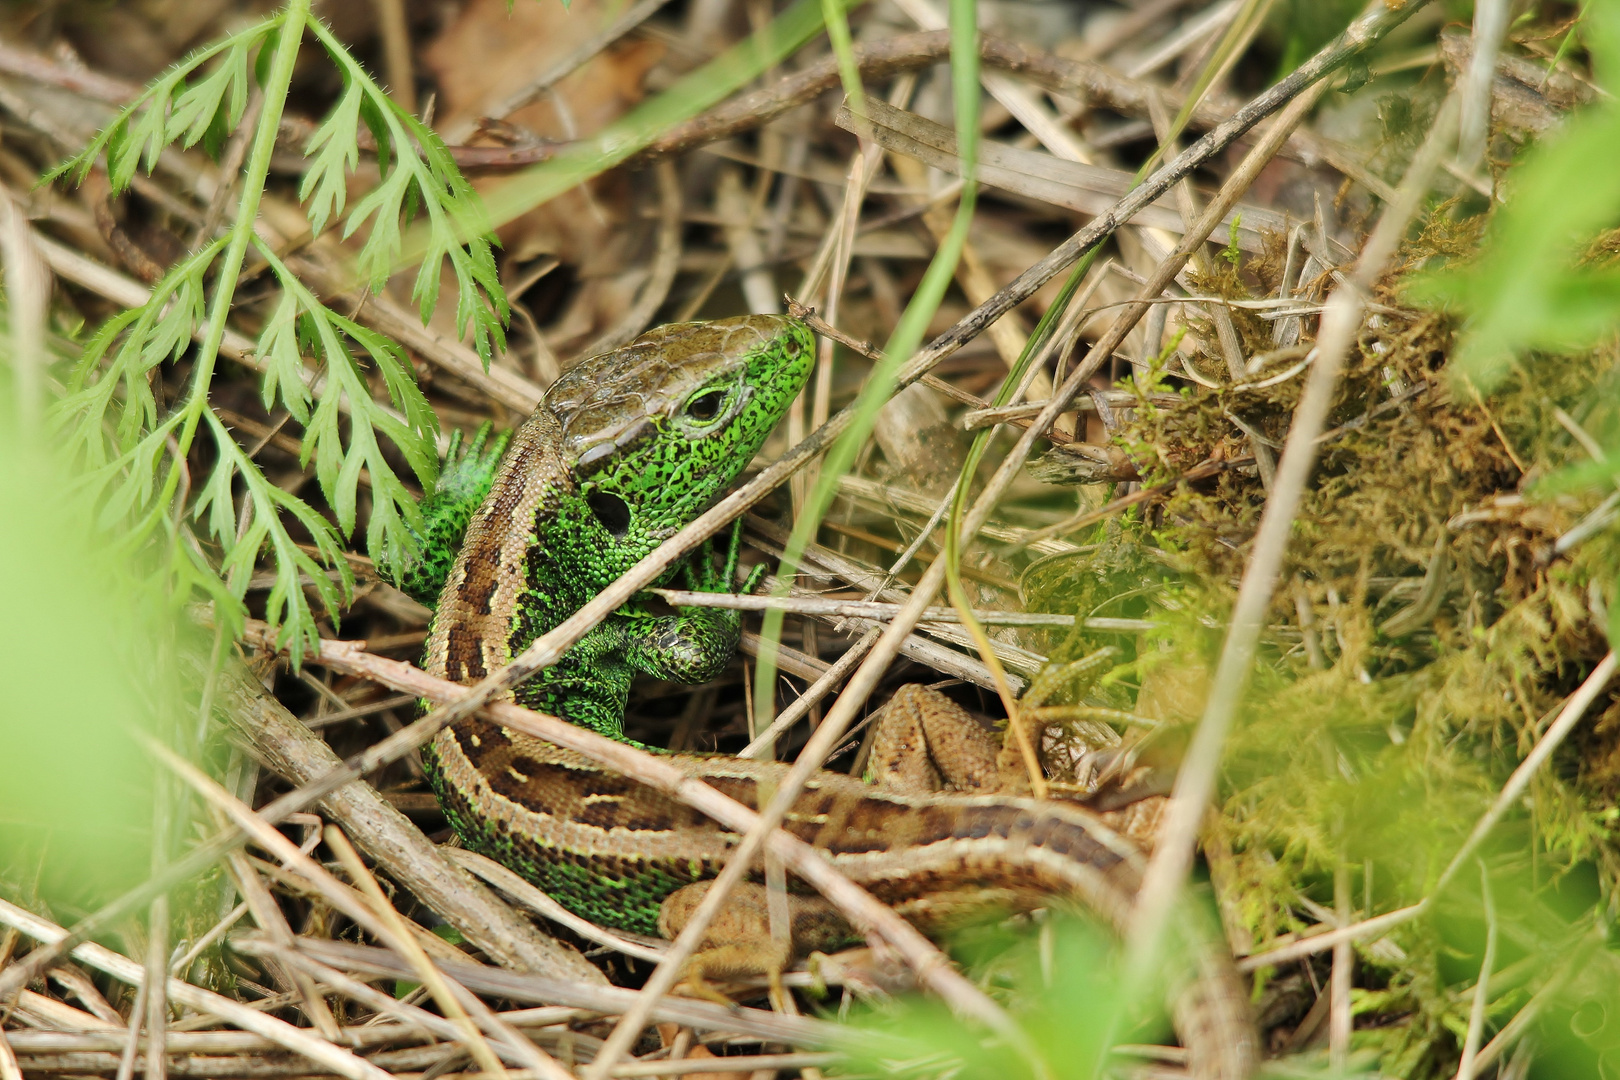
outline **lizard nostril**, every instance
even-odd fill
[[[592,513],[605,530],[615,536],[622,536],[629,528],[631,517],[630,509],[625,500],[614,494],[597,491],[587,496],[587,503]]]

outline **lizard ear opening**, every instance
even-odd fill
[[[630,509],[625,500],[618,496],[607,492],[597,491],[588,495],[586,501],[592,513],[605,530],[615,536],[621,536],[628,530],[631,519]]]

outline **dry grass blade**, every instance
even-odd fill
[[[350,1080],[386,1080],[389,1074],[350,1052],[306,1031],[222,996],[170,977],[167,982],[168,997],[181,1005],[220,1017],[226,1022],[264,1037],[278,1046],[307,1058],[318,1065]],[[145,982],[142,966],[99,945],[85,943],[71,950],[75,958],[128,984],[138,986]],[[43,943],[54,943],[67,938],[67,931],[4,900],[0,900],[0,921]]]
[[[1132,189],[1134,177],[1127,171],[1084,164],[991,141],[980,142],[976,175],[983,184],[1019,195],[1093,215],[1104,212]],[[953,132],[945,126],[874,100],[869,107],[869,125],[856,120],[845,106],[834,117],[839,126],[874,141],[887,150],[917,159],[930,167],[957,174],[962,169]],[[1227,215],[1214,235],[1216,241],[1227,245],[1232,239],[1228,231],[1240,216],[1237,242],[1243,250],[1260,251],[1262,231],[1283,231],[1286,227],[1285,216],[1253,204],[1244,204]],[[1162,197],[1140,209],[1130,222],[1180,232],[1185,223],[1169,197]]]
[[[4,1031],[0,1029],[0,1080],[23,1080],[23,1076],[14,1051]]]
[[[367,899],[374,914],[388,926],[390,943],[405,958],[459,1034],[480,1066],[500,1080],[507,1080],[506,1070],[458,998],[407,929],[405,923],[347,839],[336,827],[328,826],[325,831],[326,842]],[[538,1059],[533,1066],[555,1080],[564,1080],[570,1075],[536,1047]],[[487,1010],[481,1009],[480,1019],[486,1023],[490,1020]],[[527,1041],[518,1036],[507,1044],[513,1046]]]
[[[19,430],[26,435],[36,432],[42,420],[44,403],[42,373],[46,360],[44,337],[51,285],[50,272],[39,250],[22,208],[8,191],[0,186],[0,260],[4,266],[4,278],[10,324],[11,364]]]
[[[791,1045],[831,1048],[855,1045],[878,1051],[888,1044],[874,1036],[863,1036],[825,1021],[681,998],[666,998],[655,1009],[655,1019],[716,1032],[728,1032]],[[636,991],[610,986],[596,986],[488,968],[465,961],[447,961],[439,965],[459,983],[476,992],[517,1002],[558,1003],[607,1015],[620,1014],[635,999]],[[299,951],[333,968],[362,975],[412,978],[410,967],[390,950],[306,937],[298,940]],[[247,935],[234,939],[244,951],[263,952],[273,949],[273,943]]]
[[[631,941],[574,915],[544,893],[499,863],[476,852],[451,847],[445,853],[452,860],[526,906],[568,928],[585,939],[597,942],[627,955],[655,963],[664,955],[664,951]]]

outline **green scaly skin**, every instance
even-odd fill
[[[554,384],[539,407],[557,421],[546,441],[560,452],[560,461],[519,466],[502,460],[510,435],[490,440],[482,428],[464,453],[457,440],[434,493],[422,502],[425,525],[416,559],[377,568],[385,578],[442,613],[473,570],[464,564],[491,558],[462,550],[470,523],[485,502],[517,487],[522,469],[558,472],[533,520],[510,526],[530,529],[522,547],[522,585],[500,625],[506,638],[484,664],[459,669],[441,661],[448,678],[471,682],[561,623],[652,550],[703,512],[746,467],[803,386],[813,363],[814,340],[803,323],[782,316],[752,317],[658,328],[617,352],[585,360]],[[626,742],[622,719],[632,681],[638,673],[685,683],[709,682],[722,672],[740,641],[740,611],[691,607],[660,615],[633,601],[587,634],[554,665],[516,689],[515,701]],[[649,864],[612,879],[585,868],[520,850],[447,783],[434,753],[423,758],[447,816],[464,843],[523,873],[576,913],[602,923],[653,934],[662,897],[687,882]],[[740,530],[734,530],[722,561],[708,543],[661,578],[700,591],[735,591]],[[430,634],[426,667],[433,668],[434,637]],[[763,566],[740,587],[750,592]]]
[[[418,551],[393,563],[379,558],[376,567],[382,577],[419,602],[430,607],[434,605],[458,553],[470,519],[489,492],[501,458],[511,438],[510,430],[490,438],[494,425],[487,422],[478,427],[470,446],[463,446],[463,432],[453,431],[450,444],[435,490],[424,497],[420,504],[425,531],[410,530]]]

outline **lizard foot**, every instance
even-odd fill
[[[738,885],[705,933],[685,972],[685,981],[706,986],[705,978],[730,979],[766,976],[779,997],[781,974],[796,957],[833,949],[852,940],[854,932],[830,904],[821,897],[787,894],[788,935],[773,934],[770,921],[768,889],[762,884],[747,882]],[[657,925],[661,935],[672,940],[683,930],[713,884],[710,880],[690,884],[664,898]]]

